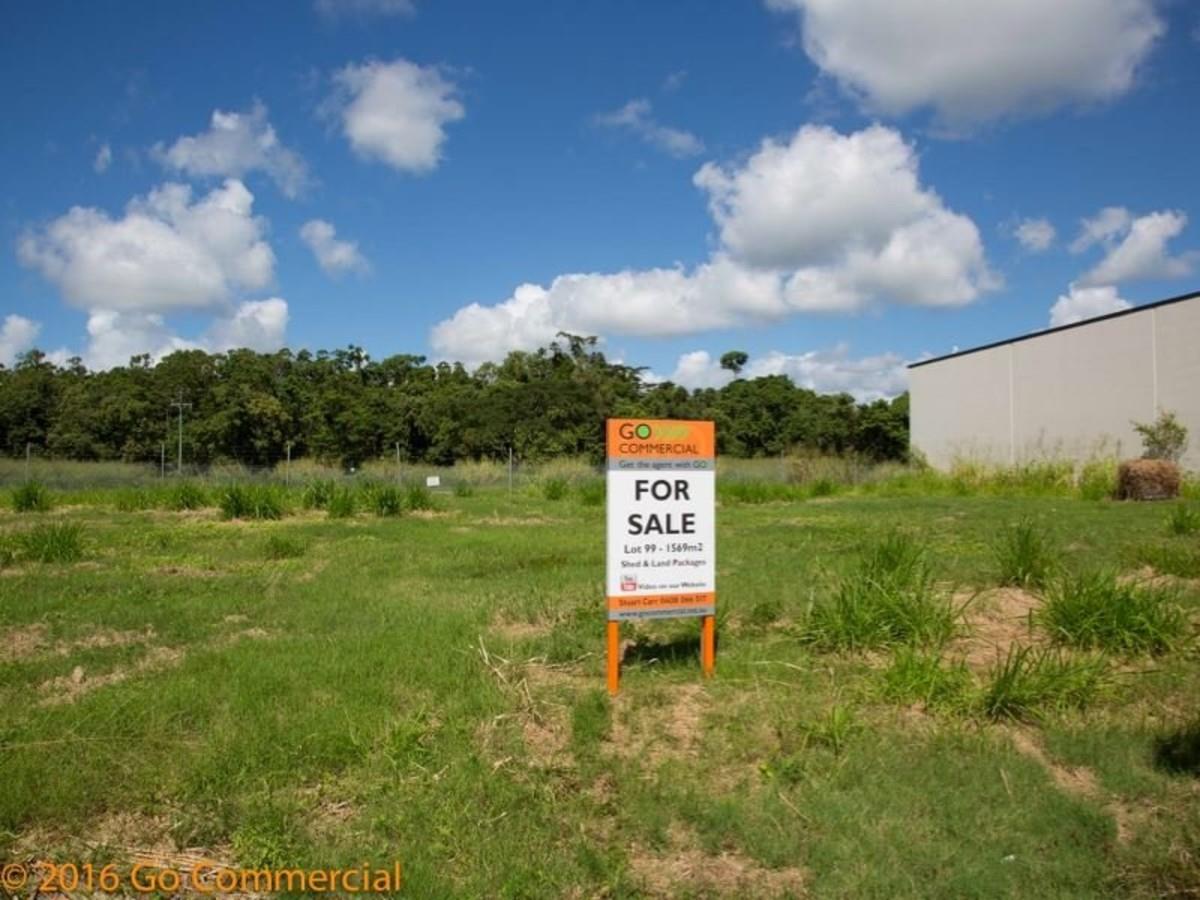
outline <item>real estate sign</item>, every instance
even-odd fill
[[[607,421],[607,598],[609,621],[715,615],[715,431],[713,422],[639,419],[611,419]]]

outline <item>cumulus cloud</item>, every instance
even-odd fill
[[[314,9],[322,16],[332,19],[343,17],[363,18],[381,16],[407,16],[415,14],[416,6],[413,0],[314,0]]]
[[[1155,41],[1165,32],[1165,24],[1156,13],[1156,0],[957,0],[939,3],[909,0],[768,0],[769,7],[798,14],[802,22],[804,50],[817,66],[873,112],[898,116],[920,108],[931,108],[942,122],[952,128],[968,127],[990,120],[1042,112],[1067,105],[1104,102],[1127,92]]]
[[[99,147],[93,162],[93,168],[96,173],[101,174],[107,171],[112,161],[112,153],[111,146],[106,142]]]
[[[529,349],[545,343],[558,331],[646,336],[676,335],[781,318],[795,312],[847,312],[884,302],[947,307],[965,305],[998,283],[988,268],[978,230],[971,219],[947,209],[936,193],[920,185],[916,155],[895,131],[877,126],[846,136],[827,128],[807,126],[785,144],[769,140],[741,166],[704,165],[695,176],[696,185],[707,190],[721,245],[707,262],[696,267],[562,275],[547,287],[525,283],[508,299],[490,307],[472,303],[435,327],[430,338],[436,351],[471,363],[496,358],[513,349]]]
[[[241,347],[270,353],[283,347],[289,315],[287,302],[276,297],[264,300],[245,301],[217,316],[199,338],[189,340],[177,334],[160,313],[98,309],[90,312],[87,322],[87,343],[80,356],[90,370],[105,370],[128,364],[131,357],[146,354],[155,362],[175,351],[193,349],[219,353]],[[52,355],[58,363],[75,354],[64,348]]]
[[[181,137],[168,148],[160,142],[151,149],[152,156],[165,166],[194,177],[242,177],[254,171],[265,172],[287,197],[296,197],[309,183],[307,166],[301,157],[281,143],[269,121],[267,107],[257,101],[247,112],[228,112],[217,110],[213,112],[208,130],[196,135]]]
[[[8,314],[0,327],[0,365],[8,367],[13,366],[18,356],[32,348],[41,327],[38,323],[16,314]]]
[[[907,389],[906,361],[896,353],[890,353],[854,358],[847,344],[839,344],[832,348],[797,354],[790,354],[774,351],[750,361],[740,377],[755,378],[770,375],[787,375],[796,385],[821,393],[848,393],[861,401],[892,398]],[[736,376],[720,367],[719,360],[703,350],[682,354],[670,378],[672,382],[692,389],[724,386]]]
[[[323,107],[324,112],[339,119],[344,134],[357,154],[363,158],[381,161],[397,170],[420,174],[433,170],[440,162],[447,124],[461,120],[466,112],[456,96],[458,88],[434,67],[422,67],[401,58],[388,63],[372,61],[359,65],[350,64],[333,74],[335,91]]]
[[[1028,218],[1019,222],[1013,230],[1013,234],[1021,245],[1030,252],[1039,253],[1048,250],[1056,238],[1056,231],[1053,225],[1045,218]]]
[[[703,152],[704,144],[699,138],[690,132],[663,125],[654,118],[650,101],[644,98],[638,98],[630,101],[615,111],[597,115],[594,122],[601,126],[626,131],[637,136],[647,143],[672,156],[679,158],[697,155]]]
[[[336,228],[329,222],[319,219],[314,219],[305,223],[300,230],[300,236],[313,253],[321,268],[328,274],[336,276],[346,272],[365,274],[370,270],[369,263],[359,250],[355,242],[336,239]]]
[[[1131,304],[1119,297],[1117,290],[1114,286],[1087,287],[1072,283],[1067,294],[1059,296],[1050,311],[1050,326],[1055,327],[1070,324],[1130,308]]]
[[[260,289],[272,282],[275,257],[264,237],[266,223],[252,214],[253,196],[239,180],[232,179],[195,201],[189,186],[169,182],[127,204],[124,216],[114,219],[100,209],[76,206],[41,229],[28,232],[18,242],[18,259],[56,285],[69,302],[85,309],[156,313],[176,309],[209,307],[226,302],[236,289]]]
[[[1125,208],[1111,207],[1102,210],[1096,217],[1082,221],[1080,236],[1072,243],[1072,251],[1081,252],[1096,244],[1105,248],[1106,254],[1102,260],[1082,277],[1081,282],[1086,285],[1102,285],[1140,279],[1173,278],[1185,277],[1191,274],[1200,255],[1196,250],[1176,255],[1168,254],[1167,243],[1182,232],[1188,221],[1187,216],[1179,211],[1164,210],[1134,218]]]

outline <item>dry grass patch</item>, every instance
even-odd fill
[[[177,648],[159,646],[150,648],[146,655],[130,666],[117,668],[102,674],[89,677],[83,666],[76,666],[70,675],[56,677],[39,685],[38,691],[45,695],[38,703],[42,706],[52,706],[76,702],[81,696],[103,687],[125,681],[129,678],[165,670],[179,665],[186,655],[185,651]]]
[[[721,897],[790,898],[807,896],[806,875],[803,869],[796,867],[771,869],[734,849],[723,849],[717,854],[709,853],[700,847],[694,835],[684,826],[675,823],[668,831],[667,847],[657,850],[635,845],[629,852],[630,870],[643,896],[661,898],[711,895]]]
[[[659,698],[665,702],[634,707],[631,693],[620,694],[613,700],[613,715],[610,742],[611,752],[621,758],[642,760],[649,769],[656,768],[662,763],[696,756],[700,745],[703,716],[708,702],[703,688],[697,684],[679,684],[670,686],[659,692]]]

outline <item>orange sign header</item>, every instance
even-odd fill
[[[608,419],[607,424],[607,455],[609,459],[638,459],[673,458],[713,459],[715,455],[715,434],[714,423],[709,421],[657,420],[651,419]]]

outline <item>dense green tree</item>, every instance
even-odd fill
[[[154,365],[148,356],[134,356],[126,366],[90,373],[77,358],[57,367],[36,350],[24,355],[13,369],[0,368],[0,452],[19,457],[30,443],[38,452],[65,458],[157,461],[163,444],[173,459],[178,435],[177,403],[187,404],[184,417],[185,458],[196,465],[234,460],[252,466],[273,465],[282,459],[290,442],[293,458],[309,456],[351,467],[380,457],[438,464],[467,459],[504,459],[510,451],[529,462],[564,455],[603,458],[605,417],[713,419],[718,425],[719,452],[740,456],[765,456],[800,448],[832,453],[857,453],[876,459],[902,458],[907,451],[908,395],[859,405],[849,394],[823,395],[798,387],[785,375],[735,380],[723,388],[691,391],[669,382],[646,382],[643,370],[607,361],[595,338],[561,332],[552,344],[532,352],[511,352],[504,360],[467,371],[463,366],[402,353],[376,362],[357,345],[332,351],[259,353],[244,349],[214,355],[197,349],[174,352]],[[723,355],[721,366],[740,375],[749,357],[739,350]]]

